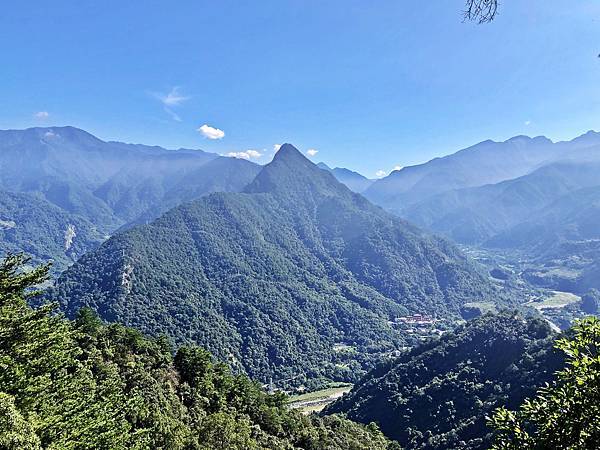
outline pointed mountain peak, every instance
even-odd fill
[[[300,160],[308,160],[298,149],[291,144],[287,143],[283,143],[274,156],[273,161],[278,160],[293,160],[291,159]]]
[[[270,163],[265,166],[250,185],[244,191],[248,193],[270,193],[292,197],[308,197],[316,195],[324,196],[341,195],[348,195],[349,191],[347,187],[342,184],[329,172],[321,169],[307,158],[296,148],[290,144],[283,144]]]
[[[284,143],[275,154],[271,163],[267,164],[263,170],[264,171],[288,171],[290,177],[293,173],[308,172],[319,173],[322,171],[298,149],[289,143]]]

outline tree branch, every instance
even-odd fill
[[[466,0],[466,8],[464,14],[465,20],[476,21],[480,24],[490,22],[494,19],[498,11],[498,0]]]

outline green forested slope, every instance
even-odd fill
[[[34,195],[0,191],[0,256],[13,252],[23,251],[33,256],[36,262],[54,260],[54,267],[57,272],[65,268],[86,252],[95,248],[99,245],[103,237],[93,224],[82,217],[69,213],[54,205]]]
[[[486,448],[491,444],[492,430],[486,427],[485,418],[500,406],[515,408],[527,397],[534,394],[536,389],[552,379],[553,373],[562,365],[562,357],[552,349],[554,335],[546,323],[540,319],[526,320],[517,315],[505,313],[500,315],[489,315],[476,319],[435,341],[420,346],[394,360],[382,364],[368,374],[345,396],[330,406],[324,413],[345,413],[350,419],[366,423],[377,422],[384,433],[409,449],[445,449],[449,448],[480,449]]]
[[[21,269],[25,260],[19,257],[11,257],[0,265],[0,405],[0,448],[7,450],[61,449],[117,450],[122,449],[190,449],[219,450],[280,449],[334,450],[394,448],[374,426],[363,427],[337,416],[324,418],[306,417],[285,407],[285,398],[282,394],[268,395],[255,383],[243,376],[233,376],[225,365],[215,363],[208,352],[198,347],[181,347],[174,356],[166,338],[148,339],[138,332],[117,324],[104,326],[89,309],[80,311],[73,323],[51,313],[52,307],[32,309],[26,303],[27,290],[44,279],[44,269],[23,273]]]
[[[600,321],[595,317],[588,317],[576,323],[566,334],[556,341],[555,348],[567,355],[564,367],[556,373],[553,381],[539,389],[536,395],[524,401],[515,412],[502,406],[489,418],[488,424],[496,430],[493,449],[497,450],[546,449],[561,450],[584,449],[595,449],[600,447],[600,356],[598,352],[600,345]]]
[[[207,347],[221,359],[263,381],[295,378],[298,383],[323,376],[336,379],[352,379],[380,353],[392,350],[402,343],[402,339],[387,321],[408,311],[458,317],[462,303],[478,300],[504,301],[489,282],[450,243],[427,235],[369,203],[308,161],[293,146],[285,145],[242,194],[215,194],[173,209],[154,222],[117,234],[96,251],[88,254],[61,276],[51,296],[71,315],[84,306],[90,306],[106,320],[122,322],[154,335],[165,333],[180,343],[197,343]],[[349,361],[333,351],[334,343],[345,343],[359,350]]]

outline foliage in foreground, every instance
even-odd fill
[[[557,373],[557,380],[541,389],[535,397],[525,401],[517,411],[511,411],[503,407],[498,409],[488,421],[499,432],[493,449],[584,449],[598,448],[600,443],[600,321],[593,316],[580,321],[572,328],[568,336],[557,341],[555,346],[567,355],[567,367]]]
[[[106,326],[89,310],[82,310],[73,322],[52,314],[52,306],[33,309],[27,305],[27,297],[36,294],[30,289],[47,277],[47,266],[28,272],[21,270],[27,259],[21,256],[9,255],[0,266],[0,449],[13,450],[41,449],[260,449],[386,449],[390,444],[374,425],[362,426],[337,416],[322,418],[304,416],[285,407],[285,395],[279,394],[269,395],[245,376],[233,376],[225,365],[214,363],[210,353],[198,347],[181,347],[173,358],[171,347],[165,339],[148,339],[138,332],[117,324]]]

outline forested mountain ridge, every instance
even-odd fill
[[[409,449],[445,449],[450,448],[481,449],[488,448],[493,439],[492,430],[486,427],[485,418],[501,405],[514,410],[525,398],[534,395],[536,390],[552,379],[555,371],[562,367],[564,357],[552,349],[555,335],[542,319],[525,319],[517,315],[504,313],[500,315],[489,315],[474,320],[435,341],[427,343],[415,348],[396,359],[385,362],[365,376],[350,392],[326,409],[325,414],[342,412],[350,419],[365,423],[376,422],[387,436],[398,440],[403,447]]]
[[[35,215],[42,217],[56,213],[60,207],[62,216],[73,217],[72,221],[83,220],[95,227],[99,236],[110,235],[118,228],[132,222],[140,223],[151,220],[172,207],[215,191],[239,191],[251,181],[260,167],[250,162],[195,150],[167,150],[163,148],[103,141],[84,131],[73,127],[50,127],[21,130],[0,130],[0,189],[9,192],[34,196],[36,200],[26,201],[24,196],[15,206],[33,212],[26,217],[19,215],[20,226],[32,230],[38,228]],[[61,263],[55,269],[64,267],[70,260],[60,251],[40,252],[24,243],[20,246],[11,241],[11,248],[31,252],[39,260],[55,259]],[[72,238],[73,249],[80,247],[90,248],[84,238],[84,225]],[[31,235],[32,240],[55,241],[61,239],[64,229],[57,235]],[[5,210],[1,221],[16,222],[17,217]],[[37,206],[41,208],[34,214],[32,208]]]
[[[233,375],[225,365],[216,363],[206,350],[196,347],[181,347],[175,354],[167,339],[148,339],[137,331],[118,324],[105,325],[89,310],[80,310],[75,321],[69,321],[53,313],[51,305],[34,310],[26,304],[32,288],[46,279],[44,268],[23,272],[26,259],[20,256],[11,256],[0,264],[0,410],[0,448],[7,450],[152,449],[175,450],[297,450],[397,449],[372,425],[364,427],[338,416],[324,418],[308,417],[287,408],[284,394],[268,394],[256,383],[241,375]]]
[[[591,131],[570,141],[559,142],[555,143],[543,136],[532,138],[525,136],[517,136],[503,142],[485,141],[450,155],[435,159],[423,164],[405,167],[376,182],[365,191],[365,196],[375,203],[394,211],[402,216],[405,209],[434,195],[449,191],[498,183],[526,175],[546,164],[569,158],[578,153],[585,153],[585,149],[600,144],[600,133]]]
[[[425,234],[372,204],[311,163],[291,145],[283,145],[271,164],[265,166],[243,193],[217,193],[175,208],[154,221],[116,235],[95,251],[86,255],[60,277],[50,296],[71,316],[84,305],[94,308],[105,320],[122,322],[153,335],[168,334],[179,344],[196,342],[208,348],[222,360],[262,381],[296,378],[298,382],[316,378],[352,379],[380,353],[389,352],[402,344],[402,336],[387,322],[409,311],[458,317],[463,304],[477,300],[502,302],[507,300],[451,243]],[[345,343],[358,351],[350,358],[334,350],[335,343]]]
[[[0,255],[23,251],[35,257],[34,263],[44,262],[50,260],[54,261],[53,268],[58,272],[72,263],[86,252],[95,248],[101,243],[104,237],[91,222],[82,217],[69,213],[49,202],[32,194],[13,193],[0,190]]]

